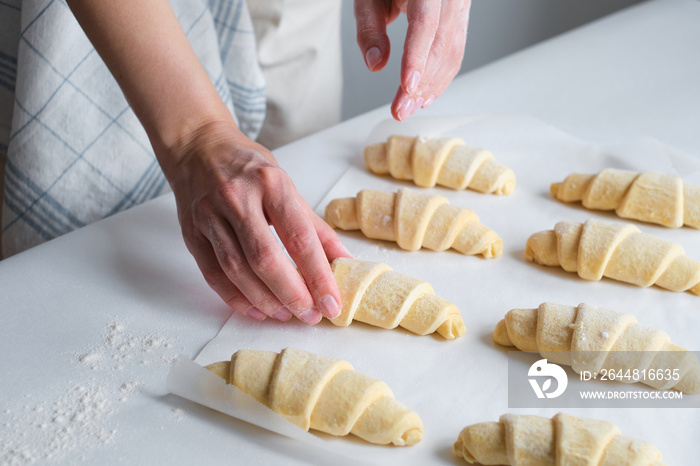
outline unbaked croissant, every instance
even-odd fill
[[[423,247],[436,251],[440,251],[452,248],[466,255],[482,254],[487,259],[501,256],[503,246],[502,241],[495,232],[481,224],[476,214],[470,210],[451,205],[447,199],[441,196],[433,196],[402,188],[396,193],[373,190],[361,190],[356,197],[333,199],[326,208],[324,220],[332,227],[347,230],[361,230],[366,237],[397,242],[402,249],[417,250]]]
[[[483,193],[510,194],[515,186],[515,175],[511,169],[493,160],[493,155],[487,150],[468,147],[460,138],[433,138],[397,136],[390,136],[386,142],[367,146],[364,153],[365,162],[369,170],[380,175],[389,174],[396,179],[413,180],[416,185],[422,187],[432,187],[438,184],[458,190],[470,189]]]
[[[580,373],[585,371],[591,374],[599,374],[601,370],[623,374],[619,381],[630,383],[638,381],[657,389],[675,389],[687,394],[700,394],[700,366],[694,353],[672,343],[668,335],[663,331],[640,325],[634,316],[620,313],[584,303],[576,307],[544,302],[536,309],[512,309],[497,325],[493,333],[493,341],[504,346],[514,346],[523,351],[538,352],[550,362],[571,366],[575,372]]]
[[[561,183],[552,184],[550,190],[553,197],[564,202],[574,202],[581,201],[585,208],[600,210],[614,210],[618,216],[662,225],[675,228],[685,225],[700,229],[700,186],[684,183],[680,177],[651,172],[640,173],[616,169],[606,169],[597,174],[571,174]]]
[[[635,225],[593,220],[589,220],[585,224],[570,222],[558,222],[554,229],[536,233],[528,239],[525,254],[527,260],[549,266],[560,266],[569,272],[577,272],[580,277],[587,280],[600,280],[603,276],[644,287],[654,284],[660,287],[673,291],[688,291],[700,296],[700,262],[686,256],[682,247],[675,243],[642,232]]]
[[[390,329],[400,326],[416,334],[424,335],[436,332],[449,341],[465,333],[465,326],[457,306],[435,295],[432,286],[428,283],[394,271],[386,264],[343,258],[338,258],[331,265],[341,294],[342,308],[339,316],[330,321],[337,326],[348,326],[353,319],[383,328]]]
[[[468,426],[463,429],[453,447],[454,454],[470,463],[477,463],[485,465],[536,466],[565,466],[574,465],[607,466],[633,465],[638,466],[663,466],[662,454],[650,443],[622,435],[618,427],[611,423],[605,421],[574,417],[560,412],[551,419],[532,415],[505,414],[500,417],[499,422],[486,422]]]
[[[334,435],[343,436],[351,433],[369,442],[377,444],[413,445],[422,439],[423,425],[418,415],[396,400],[390,388],[383,382],[354,371],[352,365],[348,362],[292,348],[286,348],[279,353],[255,350],[238,350],[230,360],[211,364],[206,368],[303,429],[311,428]]]

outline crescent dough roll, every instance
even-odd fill
[[[536,309],[512,309],[497,325],[493,333],[494,342],[504,346],[514,346],[523,351],[536,351],[553,363],[571,366],[576,373],[586,371],[596,375],[602,370],[633,374],[636,369],[639,376],[638,381],[657,389],[675,389],[687,394],[700,394],[700,366],[694,353],[672,343],[665,332],[639,324],[634,316],[616,312],[588,304],[581,304],[577,307],[544,302]],[[664,375],[660,378],[641,376],[651,372]],[[631,377],[619,379],[630,384],[637,381]]]
[[[630,465],[641,466],[646,465],[663,466],[661,453],[652,444],[622,435],[618,427],[611,423],[604,421],[574,417],[560,412],[551,419],[532,415],[505,414],[500,417],[499,422],[486,422],[468,426],[463,429],[453,447],[454,454],[470,463],[477,463],[486,465],[537,466],[565,466],[572,465],[609,466]]]
[[[470,210],[451,205],[447,199],[441,196],[432,196],[403,188],[396,193],[372,190],[362,190],[353,198],[333,199],[326,208],[324,220],[332,227],[347,230],[361,230],[364,235],[369,238],[395,241],[402,249],[417,250],[423,247],[436,251],[440,251],[452,248],[466,255],[482,254],[487,259],[501,256],[503,246],[502,241],[495,232],[481,224],[476,214]]]
[[[438,184],[458,190],[470,189],[483,193],[510,194],[515,186],[515,175],[511,169],[493,160],[493,155],[487,150],[468,147],[460,138],[433,138],[397,136],[390,136],[386,142],[367,146],[364,152],[365,163],[370,171],[382,175],[389,174],[396,179],[413,180],[416,185],[422,187],[432,187]]]
[[[564,202],[573,202],[582,201],[583,206],[589,209],[604,210],[614,210],[619,217],[639,220],[674,228],[686,225],[700,229],[700,186],[685,184],[680,177],[651,172],[640,173],[616,169],[606,169],[597,174],[571,174],[561,183],[552,184],[550,190],[553,197]]]
[[[428,283],[394,271],[386,264],[343,258],[338,258],[331,265],[341,294],[342,306],[340,315],[330,321],[337,326],[348,326],[353,319],[390,330],[400,326],[416,334],[424,335],[436,332],[449,341],[465,333],[465,326],[457,306],[440,298],[434,294],[432,286]]]
[[[206,368],[303,429],[311,428],[334,435],[341,436],[351,433],[369,442],[377,444],[413,445],[421,440],[423,429],[422,422],[416,413],[410,410],[395,399],[391,390],[385,383],[354,371],[352,365],[348,362],[288,347],[279,353],[268,351],[240,350],[233,354],[231,360],[212,364]]]
[[[643,287],[647,287],[653,284],[672,291],[688,291],[700,296],[700,262],[686,256],[682,247],[675,243],[641,232],[636,226],[590,219],[585,224],[570,222],[558,222],[554,229],[536,233],[528,239],[525,254],[527,260],[549,266],[560,266],[569,272],[577,272],[580,277],[587,280],[600,280],[603,276]]]

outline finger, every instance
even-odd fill
[[[259,277],[253,267],[248,263],[249,259],[245,255],[235,232],[229,223],[218,217],[211,221],[209,228],[209,240],[219,265],[226,276],[260,312],[280,320],[287,320],[291,317],[291,313],[269,288],[265,282]]]
[[[421,108],[426,108],[438,97],[443,93],[454,78],[458,74],[461,67],[463,51],[463,47],[459,47],[460,43],[455,43],[452,51],[452,55],[443,61],[435,74],[431,80],[421,92],[427,96]]]
[[[460,70],[464,54],[466,40],[469,10],[469,3],[461,3],[446,1],[443,5],[439,27],[427,62],[425,75],[418,92],[425,97],[422,107],[428,107],[435,98],[441,94]]]
[[[323,315],[329,318],[336,318],[340,313],[340,293],[328,260],[316,229],[309,215],[310,208],[296,193],[294,187],[289,187],[289,194],[279,192],[271,194],[265,200],[266,211],[288,253],[297,266],[316,305]]]
[[[406,92],[400,85],[391,106],[391,113],[394,118],[399,121],[403,121],[411,115],[415,109],[415,105],[416,101],[409,95]]]
[[[250,302],[228,278],[219,265],[218,261],[209,241],[203,237],[196,241],[190,241],[186,242],[187,246],[194,258],[206,282],[232,310],[238,313],[247,315],[257,320],[263,320],[267,316],[262,312],[253,306]]]
[[[283,250],[270,230],[267,220],[262,212],[263,206],[253,203],[242,196],[243,203],[234,209],[238,214],[234,217],[229,218],[246,260],[257,279],[261,281],[289,311],[303,321],[309,324],[314,324],[321,320],[321,313],[314,306],[314,300],[299,274],[291,262],[284,254]],[[267,186],[284,186],[285,182],[268,180],[262,183]],[[278,224],[278,231],[283,231],[290,227],[283,223],[283,228]],[[241,286],[242,291],[246,289]]]
[[[440,1],[426,1],[414,0],[407,3],[407,10],[408,28],[404,46],[401,69],[401,85],[409,96],[413,96],[418,89],[439,24],[441,5]]]
[[[386,32],[386,27],[388,23],[388,12],[384,3],[373,0],[356,0],[354,8],[356,23],[358,45],[363,55],[366,65],[370,71],[378,71],[384,68],[388,60],[390,53],[390,42]]]
[[[439,72],[445,68],[446,63],[450,63],[456,59],[461,62],[461,53],[463,53],[463,44],[454,38],[459,34],[461,23],[467,18],[460,18],[460,3],[448,0],[443,0],[440,11],[439,24],[429,51],[425,67],[420,84],[417,91],[422,95],[428,91],[431,83]]]
[[[437,98],[441,96],[452,81],[458,72],[459,68],[450,71],[446,70],[442,76],[437,75],[435,80],[430,83],[430,88],[426,91],[429,96],[422,105],[421,108],[426,108],[434,102]]]

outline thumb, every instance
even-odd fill
[[[370,71],[378,71],[384,68],[388,60],[390,52],[390,42],[386,32],[386,27],[388,23],[388,13],[383,2],[378,2],[375,0],[356,0],[354,9],[357,31],[357,42],[365,60],[366,65]]]

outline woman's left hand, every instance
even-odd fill
[[[407,15],[408,25],[401,66],[401,82],[392,104],[391,111],[394,118],[400,121],[404,120],[419,108],[425,108],[441,95],[460,69],[464,53],[471,0],[355,0],[355,15],[357,26],[357,41],[370,71],[378,71],[384,68],[389,58],[390,44],[385,28],[402,12]]]

